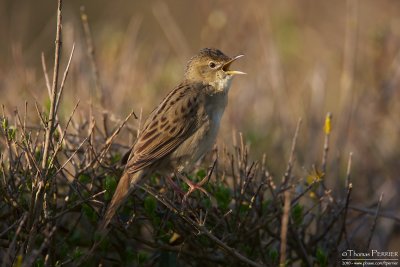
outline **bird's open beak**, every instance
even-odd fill
[[[231,64],[238,59],[244,56],[245,55],[239,55],[233,58],[222,66],[222,70],[227,74],[229,75],[246,74],[246,73],[239,71],[231,70],[229,69]]]

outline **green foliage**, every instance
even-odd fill
[[[40,257],[40,258],[35,261],[34,266],[35,267],[42,267],[46,266],[43,264],[45,263],[43,258]]]
[[[12,141],[15,141],[17,129],[14,127],[9,127],[7,131],[8,135],[8,139]]]
[[[71,243],[74,246],[78,244],[79,244],[80,241],[82,236],[81,231],[80,229],[75,229],[75,230],[71,232],[71,234],[68,239]]]
[[[269,199],[265,200],[262,204],[262,210],[265,212],[267,212],[270,207],[270,206],[272,203],[271,204],[271,199]]]
[[[316,260],[319,266],[322,267],[326,267],[328,263],[328,259],[327,255],[324,250],[318,247],[316,253]]]
[[[73,250],[72,257],[73,259],[77,259],[81,257],[83,254],[83,252],[81,248],[77,247],[75,247],[74,252]]]
[[[94,222],[97,220],[97,216],[95,212],[88,204],[84,203],[83,205],[82,203],[82,213],[90,220]]]
[[[121,154],[122,153],[116,153],[112,155],[111,158],[111,164],[116,164],[120,162],[122,157]]]
[[[185,266],[201,257],[210,258],[217,257],[221,265],[244,264],[238,258],[227,256],[216,239],[248,259],[257,261],[274,266],[278,264],[280,237],[284,192],[290,188],[277,184],[275,188],[261,185],[269,179],[257,164],[252,168],[243,160],[227,164],[229,169],[213,173],[212,177],[217,176],[216,183],[213,178],[202,187],[210,194],[210,198],[199,190],[184,201],[183,196],[188,189],[186,183],[178,177],[173,180],[183,188],[183,194],[170,183],[165,183],[165,178],[156,173],[143,181],[147,185],[135,187],[135,194],[128,197],[109,226],[110,231],[106,237],[97,231],[99,216],[103,216],[105,208],[115,192],[121,170],[116,162],[121,152],[111,147],[107,155],[92,166],[87,167],[87,159],[94,156],[86,154],[89,148],[78,150],[73,167],[77,168],[77,183],[72,183],[63,177],[63,172],[56,173],[65,154],[60,154],[47,169],[49,179],[42,183],[46,198],[46,207],[54,207],[45,214],[51,216],[56,215],[54,223],[62,227],[55,236],[57,261],[59,265],[68,260],[75,264],[91,249],[92,243],[97,242],[96,255],[108,264],[107,259],[112,259],[120,265],[144,265],[156,262],[165,266]],[[330,231],[326,232],[327,238],[312,244],[308,241],[315,237],[304,219],[304,210],[309,210],[310,204],[319,205],[311,195],[311,191],[316,197],[321,185],[315,181],[321,181],[324,174],[316,171],[300,180],[306,180],[306,186],[311,178],[313,186],[291,205],[289,225],[300,230],[296,238],[289,234],[287,244],[287,264],[298,263],[302,264],[301,253],[296,242],[300,240],[307,251],[316,251],[313,263],[326,267],[331,258],[329,253],[337,250],[325,241],[337,235],[342,226],[335,221]],[[29,212],[32,200],[39,194],[36,192],[38,175],[35,168],[30,168],[25,164],[20,164],[13,175],[19,179],[9,180],[13,185],[6,190],[15,189],[14,197],[5,201],[9,214],[19,214],[13,211],[13,201],[17,202],[18,208]],[[207,177],[207,168],[199,168],[198,170],[185,176],[193,182],[198,182]],[[41,167],[43,146],[34,147],[30,157]],[[35,245],[43,244],[50,232],[46,228],[35,239]],[[167,248],[183,245],[179,256]],[[15,140],[17,145],[26,149],[29,144],[26,140]],[[246,187],[233,188],[234,181],[245,181]],[[332,210],[341,209],[336,204],[344,201],[328,202]],[[7,234],[7,239],[12,240],[17,232],[12,228]],[[45,228],[49,222],[43,223],[46,218],[39,217],[36,221],[42,223],[40,227]],[[316,216],[311,213],[314,225],[320,218],[333,215]],[[9,169],[1,169],[6,180],[9,176]],[[21,219],[17,216],[8,221],[9,225]],[[44,265],[41,257],[35,261],[36,266]],[[195,249],[197,254],[202,256],[194,257],[189,247]],[[304,188],[303,184],[292,184],[296,188]],[[230,173],[232,163],[235,170],[234,175]],[[105,193],[92,197],[105,189]],[[29,236],[29,231],[19,238]],[[64,169],[65,173],[73,173],[69,170]],[[25,161],[25,155],[18,155]],[[245,159],[244,153],[238,158]],[[11,131],[7,127],[7,135]],[[102,143],[96,145],[101,148]],[[68,153],[67,149],[61,153]],[[215,237],[210,238],[207,233]]]
[[[211,208],[212,204],[212,202],[210,198],[206,197],[204,197],[201,201],[201,203],[204,207],[208,209]]]
[[[108,229],[107,235],[97,231],[98,223],[115,191],[123,168],[119,164],[123,150],[128,146],[128,138],[140,123],[128,121],[129,128],[119,122],[123,110],[135,103],[151,111],[160,91],[155,91],[180,77],[182,65],[176,57],[154,53],[154,47],[131,42],[144,39],[135,37],[140,30],[140,21],[133,20],[127,31],[116,31],[111,25],[104,30],[105,51],[100,48],[96,61],[107,75],[100,80],[118,90],[134,82],[134,87],[144,89],[142,93],[135,89],[113,94],[113,105],[98,103],[97,92],[93,92],[90,115],[86,107],[77,110],[79,118],[74,117],[66,130],[65,143],[50,165],[50,158],[44,159],[46,127],[39,120],[48,123],[51,104],[46,90],[34,92],[38,99],[45,99],[37,110],[41,113],[34,118],[28,107],[26,119],[21,115],[22,123],[16,118],[9,119],[2,115],[0,137],[0,230],[3,234],[0,255],[10,254],[11,266],[23,266],[36,255],[33,266],[45,266],[44,259],[62,266],[91,266],[96,261],[105,266],[248,266],[244,259],[268,266],[279,265],[284,197],[286,191],[296,187],[290,208],[285,266],[327,266],[337,255],[338,247],[352,246],[352,240],[333,243],[344,229],[365,229],[352,221],[343,223],[344,205],[343,188],[326,188],[325,179],[347,178],[342,155],[328,156],[328,161],[318,166],[320,152],[345,151],[347,139],[369,165],[362,173],[379,169],[381,161],[373,157],[378,153],[365,153],[383,147],[387,177],[398,172],[397,160],[398,137],[381,134],[398,132],[398,127],[387,114],[398,114],[399,105],[394,105],[396,90],[382,90],[382,85],[395,84],[386,68],[379,69],[395,58],[389,44],[398,37],[384,32],[376,43],[378,49],[369,46],[367,40],[365,49],[372,58],[360,57],[374,67],[357,66],[357,70],[371,75],[354,75],[349,79],[357,85],[354,89],[367,87],[373,89],[357,93],[342,96],[343,90],[326,90],[337,87],[335,74],[343,74],[343,60],[335,60],[349,54],[337,49],[336,35],[327,38],[315,35],[325,26],[319,24],[310,31],[310,17],[318,22],[318,16],[302,16],[300,12],[326,9],[287,3],[278,6],[267,18],[268,22],[252,18],[262,18],[267,8],[260,2],[254,12],[244,12],[237,20],[246,22],[245,31],[236,35],[244,37],[268,23],[268,29],[260,35],[260,42],[251,46],[255,54],[265,50],[271,60],[272,75],[265,75],[265,57],[254,58],[246,63],[257,80],[251,90],[243,90],[243,104],[226,110],[245,135],[232,147],[226,140],[226,147],[218,146],[218,165],[205,187],[210,197],[198,191],[183,202],[183,194],[164,181],[167,174],[161,168],[141,183],[118,210]],[[88,96],[86,87],[95,88],[93,78],[86,69],[88,57],[80,55],[74,67],[81,66],[83,71],[72,71],[74,90],[64,90],[67,101],[77,97],[76,93]],[[42,78],[35,80],[34,70],[4,72],[9,90],[2,99],[14,93],[21,100],[18,88],[42,83]],[[293,132],[293,113],[306,119],[305,127],[292,155],[297,161],[286,163]],[[221,30],[236,31],[241,28],[217,27],[213,24],[197,31],[217,42]],[[321,111],[333,106],[342,121],[337,133],[330,118],[323,123]],[[208,176],[208,154],[201,166],[186,177],[197,183]],[[62,102],[56,120],[63,129],[70,118],[63,116],[71,107],[68,102]],[[215,12],[226,18],[225,9],[207,10],[206,6],[199,14],[214,24]],[[298,53],[311,36],[312,42],[306,43],[319,53],[323,51],[317,64],[313,55]],[[56,129],[50,137],[49,156],[53,156],[61,136]],[[92,251],[94,260],[78,264],[96,241],[100,245]],[[287,184],[280,183],[281,171],[290,167]],[[370,109],[353,109],[352,104],[373,103]],[[187,193],[188,185],[179,178],[174,178],[175,183]],[[336,134],[327,147],[318,147],[331,133]],[[120,130],[108,147],[103,147],[115,129]],[[333,22],[336,15],[342,22],[342,8],[330,14]],[[300,80],[311,81],[312,91],[306,86],[298,86]],[[154,7],[158,18],[167,9]],[[370,234],[353,233],[357,241]],[[265,91],[265,84],[271,84],[272,95]],[[374,140],[364,138],[366,128]],[[304,168],[315,165],[310,172],[298,170]],[[23,54],[16,43],[15,55]],[[140,48],[132,54],[126,47]],[[266,164],[259,155],[266,152]],[[304,250],[308,255],[310,263],[304,260]],[[102,86],[107,95],[110,86]],[[301,62],[301,67],[293,65],[294,61]],[[89,128],[95,119],[94,132]],[[354,123],[349,125],[348,113]],[[255,150],[250,152],[248,141]],[[342,105],[335,105],[339,97]],[[71,40],[64,40],[67,47]],[[41,162],[48,162],[44,169]],[[330,165],[332,157],[336,164]],[[134,80],[129,73],[135,73]],[[385,97],[378,96],[385,91]]]
[[[2,122],[1,123],[3,131],[6,131],[8,127],[8,119],[6,118],[2,118]]]
[[[138,264],[143,264],[148,260],[149,256],[146,252],[140,251],[138,254],[137,252],[136,261]]]
[[[132,247],[128,246],[129,247],[126,247],[124,254],[124,261],[126,264],[130,264],[133,263],[136,258],[136,253]]]
[[[218,207],[219,207],[224,211],[228,209],[232,198],[231,193],[231,189],[221,184],[215,188],[215,192],[214,195],[217,201]]]
[[[302,224],[303,220],[303,206],[298,203],[294,205],[291,210],[293,220],[296,226],[300,226]]]
[[[201,180],[206,177],[207,173],[205,169],[201,169],[197,171],[196,176],[199,180]]]
[[[105,195],[105,199],[110,201],[114,193],[117,186],[117,182],[115,177],[113,176],[106,176],[105,179],[105,191],[106,189]]]
[[[155,198],[151,196],[147,196],[144,201],[144,208],[146,212],[149,216],[154,217],[155,215],[157,204],[157,202]]]
[[[278,261],[279,257],[279,253],[277,249],[276,248],[272,248],[268,250],[268,257],[271,263],[272,264],[276,264]]]
[[[91,179],[89,175],[84,173],[82,174],[80,174],[78,178],[79,182],[83,183],[81,184],[86,184],[90,182]]]

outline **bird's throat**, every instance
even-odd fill
[[[209,84],[214,88],[214,93],[228,93],[229,90],[231,85],[232,80],[232,76],[226,76],[225,78],[221,79],[219,79]]]

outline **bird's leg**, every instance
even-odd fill
[[[201,187],[208,181],[210,177],[210,175],[208,175],[204,178],[198,183],[195,183],[191,181],[184,175],[179,175],[182,180],[189,186],[189,190],[188,191],[184,196],[182,201],[186,203],[187,199],[191,193],[192,193],[196,190],[199,190],[205,194],[209,197],[210,197],[209,193],[203,188]]]
[[[203,188],[202,187],[205,183],[209,181],[213,172],[217,162],[217,157],[214,161],[212,166],[207,175],[198,183],[194,183],[188,179],[188,178],[183,175],[180,176],[180,178],[186,182],[189,187],[189,188],[188,192],[184,195],[183,200],[184,204],[186,202],[189,195],[197,189],[201,191],[205,194],[210,198],[210,196],[208,192]]]

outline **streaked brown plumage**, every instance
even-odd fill
[[[105,229],[117,210],[140,179],[157,171],[181,171],[197,161],[213,146],[219,127],[221,117],[227,104],[227,96],[233,75],[238,74],[245,74],[242,72],[229,70],[231,63],[242,56],[231,58],[225,55],[219,50],[206,48],[202,50],[188,62],[183,81],[173,90],[169,93],[159,105],[147,118],[130,155],[123,174],[104,217],[101,228]]]

